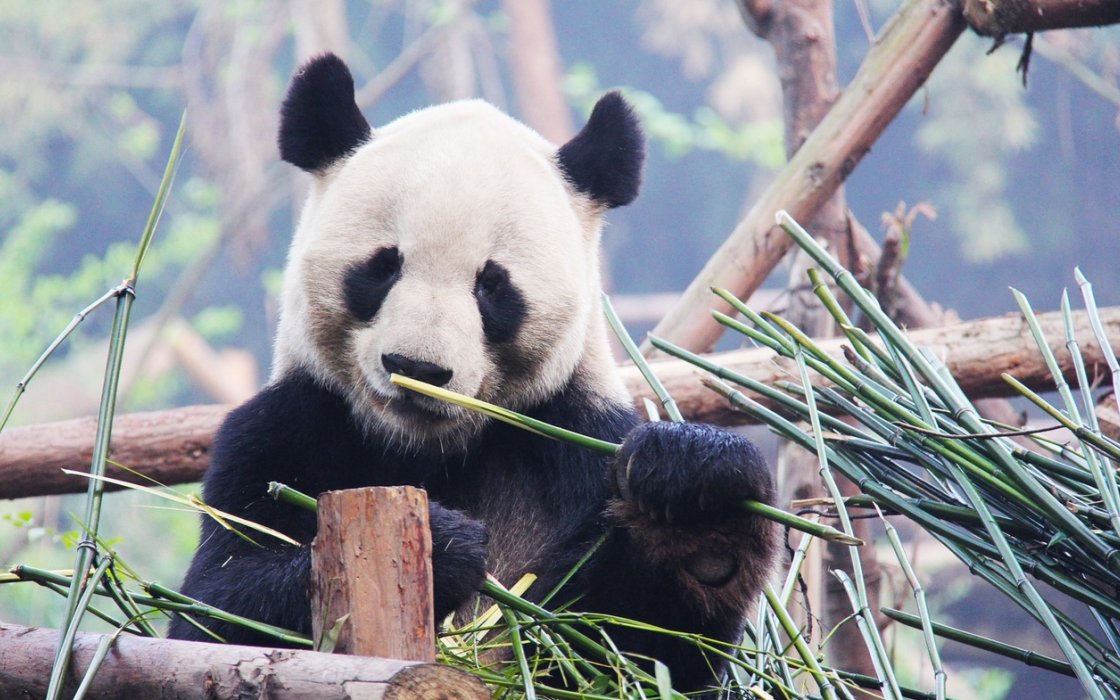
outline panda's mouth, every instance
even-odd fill
[[[463,410],[455,405],[396,386],[390,385],[384,389],[368,385],[377,410],[398,422],[415,427],[424,432],[449,426],[463,417]]]
[[[441,401],[406,390],[398,390],[394,395],[385,398],[383,405],[386,411],[409,418],[428,422],[435,421],[439,422],[450,421],[454,419],[455,407]]]

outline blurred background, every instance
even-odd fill
[[[559,142],[574,132],[602,91],[622,87],[637,105],[651,141],[642,195],[632,206],[611,212],[604,237],[608,285],[633,335],[640,336],[666,311],[785,161],[781,90],[770,45],[750,34],[734,0],[647,0],[526,2],[489,0],[234,0],[102,0],[96,3],[0,1],[0,387],[12,388],[58,331],[82,308],[126,276],[182,111],[189,108],[186,156],[137,290],[119,411],[245,400],[267,378],[281,271],[306,182],[302,173],[280,162],[274,145],[278,106],[288,78],[301,59],[329,49],[345,57],[355,74],[359,103],[374,126],[431,103],[479,95]],[[924,203],[912,229],[905,274],[925,298],[964,320],[1014,311],[1009,285],[1024,291],[1038,310],[1054,310],[1077,265],[1092,282],[1100,306],[1120,304],[1120,27],[1047,33],[1036,37],[1027,88],[1014,70],[1022,48],[1014,39],[988,55],[992,40],[965,34],[846,182],[847,206],[878,236],[883,214]],[[16,426],[96,413],[111,313],[104,309],[86,320],[77,334],[37,377],[12,419]],[[197,537],[195,518],[128,494],[108,496],[103,533],[114,536],[121,555],[147,578],[177,585]],[[76,529],[72,496],[0,502],[0,567],[24,561],[45,568],[70,566]],[[841,86],[853,76],[875,32],[898,6],[895,0],[840,0],[834,7]],[[0,620],[46,626],[57,623],[61,599],[27,585],[0,588]],[[958,675],[973,686],[959,697],[1015,697],[1013,675],[983,660]],[[950,622],[970,580],[958,572],[936,587],[942,620]],[[781,312],[788,271],[777,271],[766,304]],[[966,668],[973,662],[966,651],[952,662]]]

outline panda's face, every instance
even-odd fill
[[[407,440],[458,440],[478,430],[474,414],[420,396],[389,383],[390,372],[410,375],[457,392],[516,409],[557,391],[573,373],[586,348],[589,316],[597,304],[597,219],[571,192],[556,165],[553,148],[523,126],[481,102],[442,105],[407,117],[379,130],[375,138],[337,167],[304,214],[297,286],[304,294],[314,355],[319,371],[350,392],[356,412]]]
[[[465,447],[486,422],[478,414],[420,396],[389,383],[394,372],[511,408],[524,409],[558,392],[577,374],[607,397],[621,392],[599,315],[598,239],[601,215],[606,209],[628,203],[637,193],[644,147],[637,121],[620,95],[613,93],[601,99],[581,133],[559,149],[516,121],[480,101],[458,102],[417,111],[373,132],[354,103],[353,81],[343,62],[329,54],[311,60],[295,75],[281,111],[280,148],[283,158],[316,176],[289,253],[272,378],[302,370],[347,396],[353,413],[368,429],[405,447],[451,450]]]

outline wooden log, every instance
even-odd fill
[[[785,208],[797,221],[808,223],[869,150],[876,139],[917,91],[966,26],[956,3],[948,0],[906,0],[877,38],[854,78],[825,117],[690,284],[675,308],[657,325],[653,333],[678,344],[703,351],[711,348],[724,331],[706,312],[710,307],[729,313],[729,306],[710,295],[710,286],[724,287],[744,299],[760,286],[791,245],[791,239],[775,225],[775,213]]]
[[[273,700],[383,699],[388,700],[480,699],[489,697],[489,691],[476,677],[444,665],[379,658],[327,654],[310,651],[264,648],[155,639],[121,635],[95,675],[88,699],[147,698],[233,700],[249,697]],[[32,698],[45,696],[60,631],[0,623],[0,698]],[[69,697],[84,674],[103,634],[78,634],[74,646]]]
[[[158,411],[136,413],[118,416],[114,423],[109,459],[140,471],[161,484],[196,482],[209,464],[209,451],[213,434],[231,406],[226,405],[201,405]],[[96,419],[91,417],[9,429],[0,434],[0,498],[84,492],[89,484],[86,479],[62,473],[62,469],[88,471],[96,429]],[[106,476],[136,481],[136,476],[109,463]],[[120,488],[107,483],[106,490]]]
[[[909,332],[910,338],[920,346],[931,348],[946,361],[963,390],[972,398],[1005,397],[1015,394],[999,375],[1008,371],[1031,388],[1048,390],[1054,385],[1025,325],[1018,313],[1004,316]],[[168,485],[199,480],[208,463],[210,440],[229,407],[223,406],[196,406],[178,409],[118,416],[114,429],[111,457]],[[9,429],[0,435],[0,499],[85,491],[87,480],[60,474],[59,467],[88,466],[88,451],[92,441],[91,419]],[[750,422],[745,415],[730,408],[724,400],[699,384],[699,370],[676,359],[659,359],[651,364],[688,419],[724,425],[740,425]],[[797,373],[767,349],[747,349],[708,355],[710,360],[769,384],[792,378]],[[1069,381],[1075,380],[1064,344],[1060,312],[1039,313],[1040,324]],[[1085,312],[1074,312],[1076,332],[1083,340],[1081,349],[1087,366],[1107,371],[1103,355],[1092,338]],[[628,365],[622,368],[624,379],[640,410],[644,398],[656,399],[636,370]],[[1099,313],[1111,346],[1120,348],[1120,306],[1103,308]],[[843,341],[831,339],[820,342],[823,348],[837,354]],[[75,426],[86,421],[85,431],[75,430]]]
[[[373,487],[326,492],[319,497],[318,532],[312,546],[312,602],[314,639],[319,639],[345,616],[335,647],[335,652],[421,661],[434,661],[436,644],[432,593],[431,542],[426,491],[404,485],[400,487]]]
[[[908,336],[917,345],[928,349],[945,362],[954,378],[970,398],[1013,396],[1016,392],[1000,377],[1005,371],[1034,389],[1050,390],[1054,388],[1053,380],[1021,315],[1013,312],[1003,316],[909,332]],[[658,361],[652,365],[684,414],[691,420],[727,425],[741,424],[744,418],[730,410],[722,400],[714,400],[711,392],[700,384],[698,371],[684,363]],[[783,381],[797,381],[797,371],[793,362],[778,357],[770,350],[753,348],[708,355],[711,361],[770,385]],[[1037,315],[1045,336],[1067,380],[1076,381],[1069,354],[1065,346],[1061,313],[1050,312]],[[1075,334],[1082,340],[1081,351],[1093,381],[1095,372],[1108,372],[1103,354],[1092,338],[1092,331],[1085,312],[1074,312]],[[1120,306],[1101,309],[1101,320],[1112,347],[1120,346]],[[824,350],[834,356],[841,357],[844,338],[814,340]],[[814,375],[814,382],[823,382],[822,378]]]

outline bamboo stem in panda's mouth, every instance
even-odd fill
[[[495,419],[544,437],[570,442],[607,455],[614,455],[622,448],[620,444],[598,439],[559,427],[484,401],[397,374],[390,374],[390,382],[409,390],[487,415]],[[784,526],[802,531],[822,539],[852,546],[859,546],[865,543],[861,540],[824,524],[808,520],[775,507],[753,500],[743,500],[740,505],[743,510],[778,523]]]

